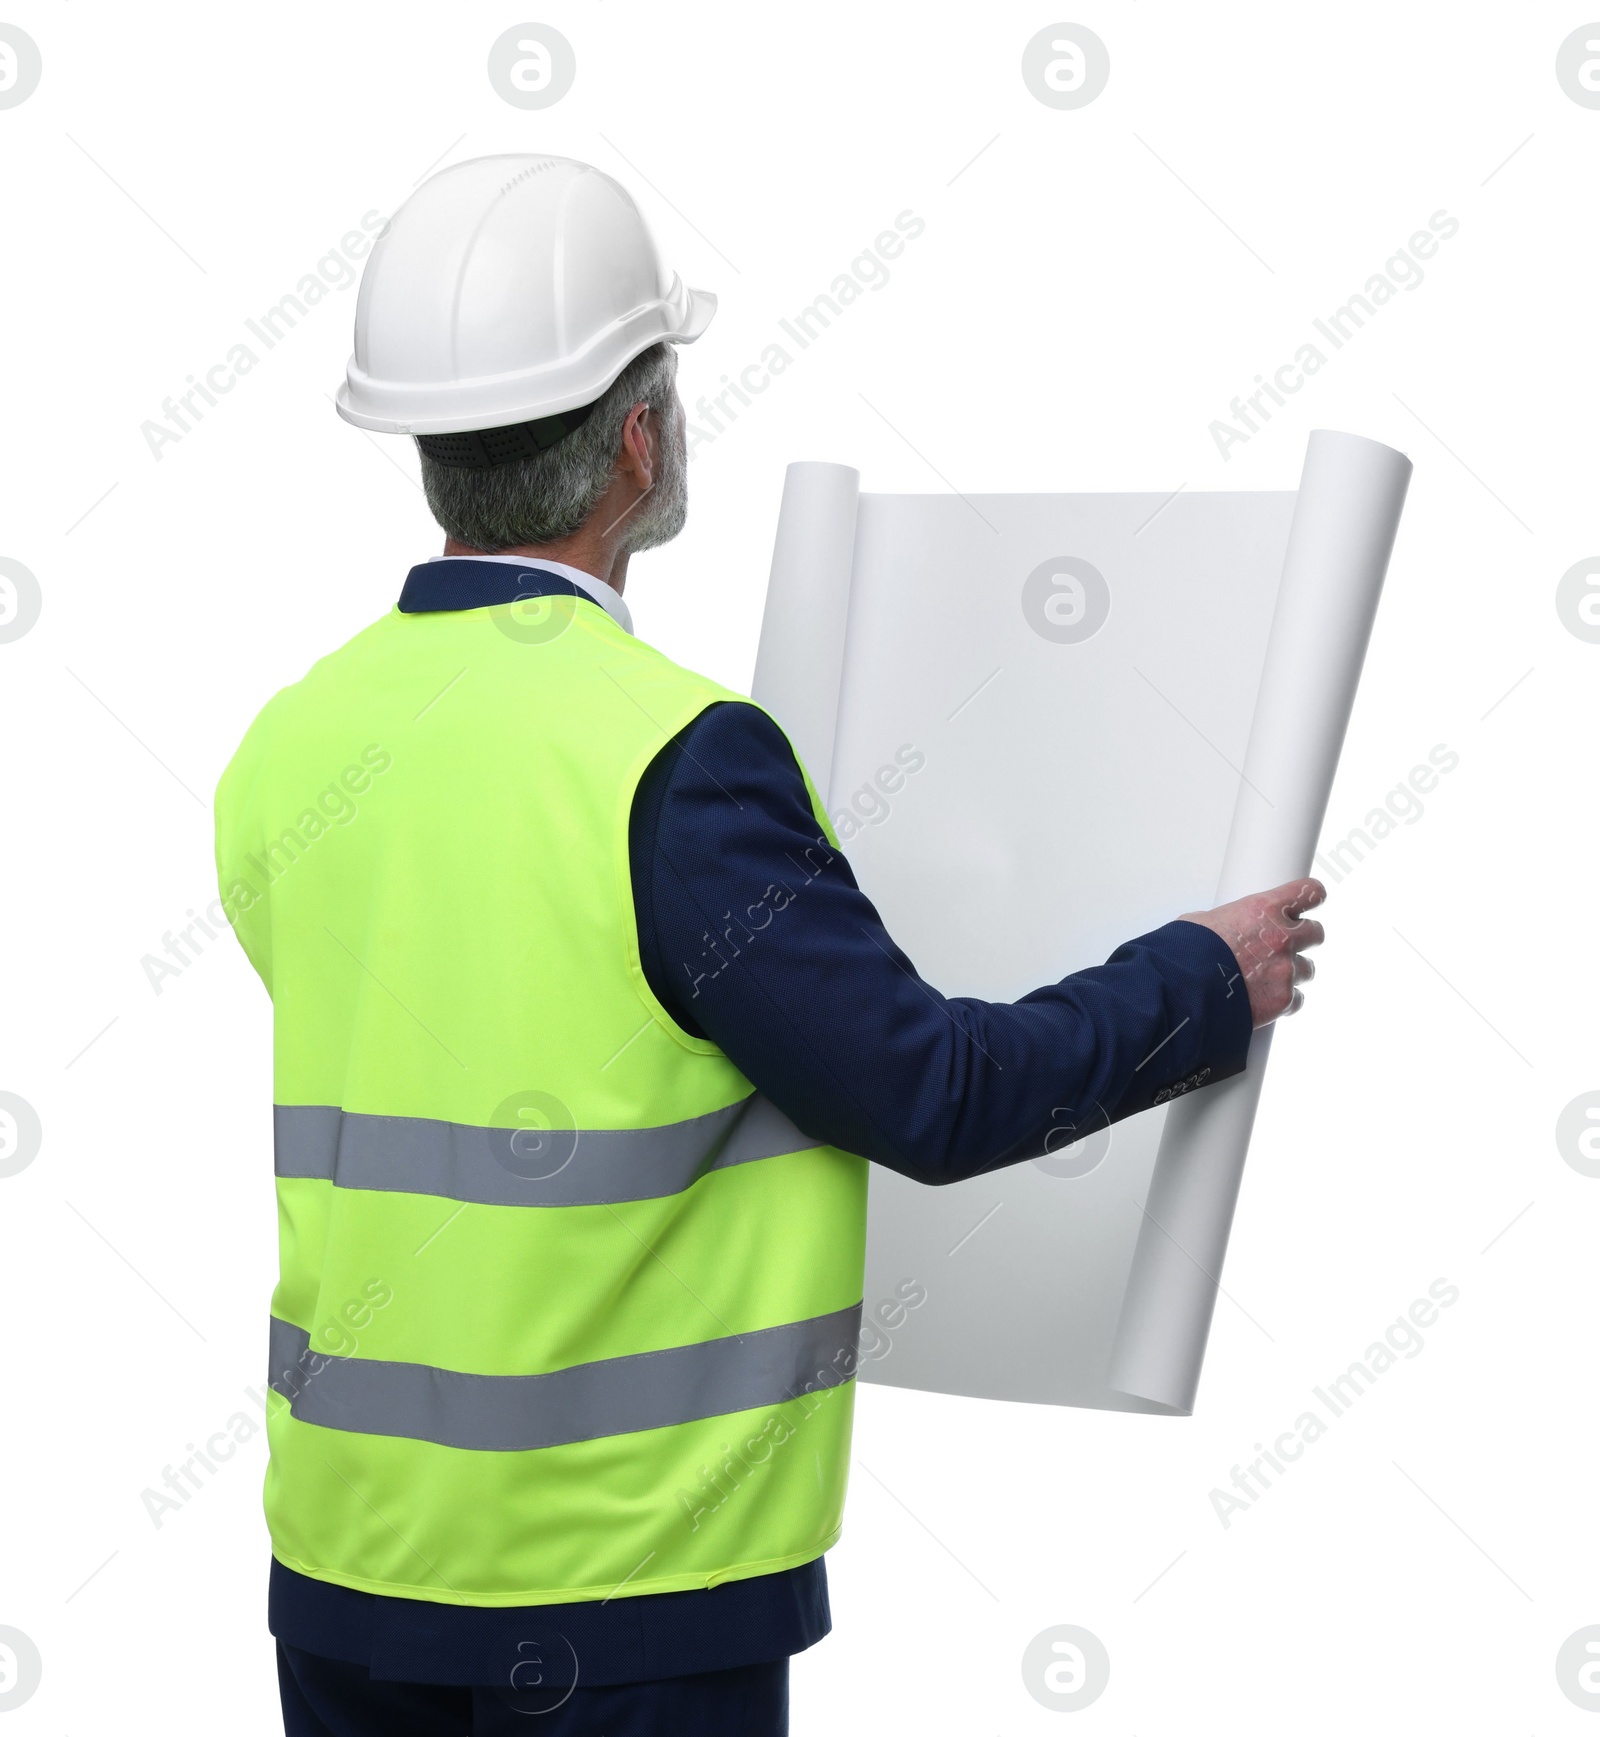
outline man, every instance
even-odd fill
[[[413,435],[445,550],[406,576],[397,607],[267,704],[217,791],[218,867],[227,909],[275,1004],[275,1130],[282,1264],[271,1320],[270,1613],[288,1733],[783,1733],[789,1659],[829,1629],[823,1555],[840,1531],[859,1327],[867,1161],[939,1184],[1039,1154],[1053,1128],[1121,1119],[1199,1069],[1218,1080],[1241,1070],[1251,1029],[1299,1005],[1323,889],[1312,880],[1170,923],[1012,1005],[946,998],[921,980],[858,887],[786,735],[764,712],[634,640],[623,592],[631,555],[675,537],[686,516],[685,433],[673,348],[703,331],[715,302],[665,273],[631,199],[608,176],[564,159],[499,157],[444,170],[398,211],[366,265],[342,415],[363,426]]]

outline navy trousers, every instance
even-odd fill
[[[788,1726],[788,1658],[704,1674],[633,1684],[538,1691],[407,1683],[372,1678],[366,1667],[327,1658],[277,1642],[279,1680],[286,1737],[510,1737],[720,1737],[786,1737]]]

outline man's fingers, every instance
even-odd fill
[[[1286,942],[1291,951],[1298,953],[1304,949],[1321,945],[1325,938],[1325,930],[1321,923],[1313,919],[1306,919],[1295,923],[1286,931]]]
[[[1305,911],[1317,907],[1325,901],[1327,894],[1324,884],[1312,878],[1307,878],[1288,883],[1274,890],[1270,896],[1286,917],[1298,917]]]
[[[1314,965],[1302,956],[1304,950],[1320,945],[1325,938],[1322,923],[1303,914],[1322,905],[1327,895],[1325,884],[1312,877],[1303,877],[1272,889],[1242,897],[1208,912],[1191,913],[1186,919],[1213,930],[1231,950],[1248,991],[1252,1020],[1257,1027],[1299,1010],[1305,1000],[1300,985],[1314,977]]]

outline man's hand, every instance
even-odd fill
[[[1298,985],[1314,976],[1314,964],[1302,955],[1305,949],[1322,943],[1325,934],[1321,923],[1303,918],[1302,913],[1323,903],[1327,889],[1318,881],[1310,878],[1287,883],[1273,890],[1244,897],[1210,911],[1186,914],[1184,919],[1211,929],[1231,947],[1248,994],[1253,1024],[1257,1029],[1282,1015],[1298,1011],[1305,998]]]

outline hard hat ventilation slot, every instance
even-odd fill
[[[568,160],[553,156],[538,159],[506,181],[499,190],[502,198],[510,189],[531,176],[547,171],[563,164]]]

